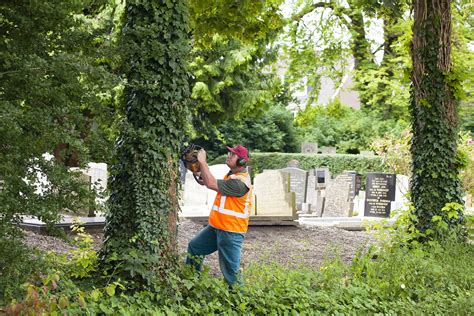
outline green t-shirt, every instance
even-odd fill
[[[246,194],[249,190],[249,189],[244,182],[238,179],[230,179],[226,180],[217,180],[217,184],[218,190],[223,196],[230,196],[241,197]]]

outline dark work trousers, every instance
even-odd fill
[[[236,283],[241,283],[240,277],[238,273],[240,265],[241,249],[245,234],[241,233],[229,232],[218,229],[208,225],[199,232],[188,244],[188,256],[185,263],[193,265],[200,272],[202,261],[206,255],[208,255],[218,251],[219,263],[221,271],[222,272],[227,283],[232,286]]]

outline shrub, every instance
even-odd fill
[[[410,130],[406,129],[401,134],[397,136],[386,134],[383,138],[379,138],[373,141],[371,147],[383,160],[384,164],[386,164],[390,171],[399,174],[411,175],[412,162],[411,158],[410,149],[411,134]]]
[[[287,163],[291,160],[295,160],[299,161],[299,168],[306,170],[323,166],[327,166],[334,176],[341,173],[345,170],[354,170],[362,174],[369,172],[381,172],[388,171],[387,167],[383,162],[381,157],[373,156],[347,155],[337,154],[329,155],[322,154],[284,153],[251,153],[251,158],[249,165],[252,169],[253,176],[260,173],[265,169],[279,169],[287,167]],[[226,156],[220,156],[210,163],[215,164],[225,163]]]
[[[4,305],[9,299],[16,297],[21,297],[24,293],[24,292],[20,285],[26,282],[33,274],[38,273],[43,262],[41,255],[31,250],[22,243],[22,237],[19,231],[15,230],[11,232],[0,231],[0,306]]]
[[[318,269],[305,267],[290,270],[279,265],[254,265],[245,270],[245,287],[230,289],[223,281],[210,276],[206,270],[199,275],[189,267],[181,265],[172,279],[157,284],[154,291],[129,292],[121,282],[105,283],[95,288],[82,288],[59,272],[43,279],[42,283],[28,285],[25,299],[10,306],[8,311],[20,312],[82,314],[160,314],[199,315],[215,314],[238,315],[319,314],[448,314],[467,315],[474,307],[471,297],[472,285],[474,281],[474,269],[471,263],[474,255],[474,245],[446,240],[441,243],[418,244],[408,247],[392,246],[372,249],[368,252],[359,254],[349,266],[336,257]]]
[[[298,135],[301,142],[316,142],[321,146],[336,146],[339,153],[358,153],[363,150],[367,150],[374,139],[388,133],[396,135],[407,125],[403,120],[383,120],[375,113],[350,108],[341,104],[339,100],[335,100],[326,106],[309,106],[298,113],[294,123],[298,129]]]
[[[463,186],[467,193],[474,194],[474,141],[471,134],[467,132],[460,132],[460,139],[458,145],[458,160],[461,167],[460,176]]]
[[[474,245],[448,238],[423,244],[405,244],[400,236],[407,234],[400,231],[384,243],[358,254],[350,265],[344,264],[339,256],[334,256],[320,267],[302,267],[291,269],[278,265],[252,265],[244,272],[245,286],[230,289],[223,280],[210,276],[207,268],[200,274],[182,262],[167,279],[157,279],[155,284],[148,291],[136,290],[124,281],[110,282],[110,276],[104,275],[88,279],[74,279],[69,276],[62,261],[50,256],[49,264],[57,264],[55,269],[45,269],[43,277],[27,285],[24,300],[12,302],[6,313],[42,314],[162,314],[195,315],[223,314],[230,315],[331,314],[445,314],[468,315],[474,306],[471,295],[474,273],[472,262],[474,255]],[[82,264],[76,261],[69,264]]]

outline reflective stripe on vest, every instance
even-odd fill
[[[250,189],[249,187],[249,192],[247,193],[247,197],[245,203],[244,213],[238,212],[224,208],[227,196],[222,196],[221,194],[220,201],[220,206],[218,207],[215,205],[213,205],[212,210],[214,210],[220,213],[228,215],[235,216],[239,218],[248,218],[249,216],[249,212],[248,208],[250,200],[251,194]]]

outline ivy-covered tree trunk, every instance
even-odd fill
[[[125,89],[126,105],[126,115],[117,144],[115,162],[111,170],[109,209],[105,231],[105,243],[102,251],[104,263],[109,266],[110,270],[124,278],[137,280],[142,283],[149,283],[163,269],[173,265],[177,249],[176,231],[178,204],[177,190],[179,149],[183,139],[186,121],[186,105],[189,94],[188,74],[185,68],[187,54],[189,49],[188,10],[186,1],[129,0],[127,4],[123,29],[123,41],[124,63],[127,85]]]
[[[457,110],[456,89],[460,89],[460,83],[456,80],[451,67],[451,2],[447,0],[414,0],[414,19],[412,49],[412,59],[413,65],[411,102],[410,107],[412,118],[413,137],[411,147],[411,151],[413,160],[412,197],[417,218],[415,227],[423,233],[436,230],[437,222],[433,221],[433,216],[440,216],[451,228],[461,222],[461,217],[456,216],[449,218],[440,210],[449,202],[461,203],[461,188],[458,176],[458,166],[456,162],[457,142]]]

